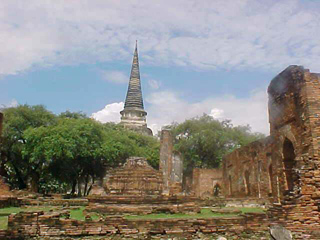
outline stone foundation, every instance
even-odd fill
[[[8,231],[1,231],[0,234],[5,235],[7,239],[21,237],[76,237],[95,236],[100,235],[104,236],[114,234],[124,235],[128,236],[166,234],[166,236],[172,234],[176,234],[188,236],[199,233],[210,234],[217,234],[240,235],[246,232],[262,233],[268,230],[268,225],[265,214],[249,214],[237,217],[215,218],[181,219],[131,220],[127,220],[122,217],[107,217],[98,221],[93,221],[89,218],[83,221],[68,219],[68,213],[53,213],[33,212],[27,213],[25,212],[9,216]]]

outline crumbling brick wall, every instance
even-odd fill
[[[222,168],[223,174],[223,181],[224,185],[223,192],[226,197],[234,197],[239,198],[243,197],[250,198],[262,198],[266,200],[273,195],[275,191],[274,186],[272,183],[274,168],[272,164],[271,154],[273,145],[273,137],[267,137],[267,138],[254,142],[246,146],[236,150],[224,157]]]
[[[273,216],[283,219],[288,228],[310,230],[318,230],[320,226],[320,161],[319,157],[320,137],[320,79],[319,74],[311,73],[302,67],[294,66],[290,66],[285,70],[273,79],[268,89],[269,99],[269,118],[271,134],[275,139],[276,146],[274,148],[272,154],[272,159],[276,165],[277,175],[278,200],[280,203],[281,209],[277,213],[277,208],[271,210]]]
[[[147,162],[146,158],[136,157],[130,157],[124,165],[109,172],[109,177],[106,183],[106,190],[107,194],[124,195],[160,195],[162,192],[162,185],[163,181],[161,172],[152,168]]]
[[[223,183],[222,174],[222,170],[220,169],[204,169],[197,168],[193,169],[193,191],[196,197],[201,198],[212,197],[216,197],[221,196],[222,192]]]
[[[237,150],[225,157],[223,165],[224,181],[228,186],[229,196],[243,196],[250,191],[251,195],[257,197],[265,197],[267,192],[261,190],[267,189],[271,190],[273,206],[269,212],[272,222],[280,222],[296,233],[300,232],[295,239],[303,239],[317,231],[320,227],[320,161],[319,157],[320,143],[320,75],[298,66],[290,66],[272,80],[268,88],[269,104],[270,137],[250,144]],[[261,172],[259,177],[258,165],[261,161]],[[246,182],[250,183],[249,189]],[[250,174],[247,177],[245,171]]]

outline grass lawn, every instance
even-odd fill
[[[79,209],[74,209],[70,210],[70,218],[72,219],[81,220],[85,220],[85,215],[84,217],[83,210],[86,208],[84,207],[79,207]],[[95,220],[99,219],[99,216],[94,214],[92,214],[91,217],[94,221]]]
[[[265,213],[266,209],[255,207],[242,207],[238,208],[229,208],[232,209],[237,209],[241,210],[243,214],[248,213]]]

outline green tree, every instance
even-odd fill
[[[30,164],[30,159],[26,156],[22,156],[22,151],[27,142],[24,135],[25,131],[30,128],[36,128],[42,126],[49,126],[56,123],[56,116],[41,105],[30,106],[28,105],[20,105],[17,107],[12,107],[4,109],[4,123],[2,136],[1,153],[1,168],[6,171],[6,175],[11,185],[22,189],[26,187],[30,179],[33,184],[37,181],[37,171],[38,165]],[[37,187],[34,184],[33,187]]]
[[[215,168],[219,167],[224,155],[235,149],[245,145],[262,137],[263,134],[251,133],[249,126],[242,126],[234,127],[230,121],[219,121],[208,115],[204,115],[201,117],[190,119],[180,124],[173,124],[171,127],[175,142],[175,149],[183,154],[186,171],[189,172],[195,167],[202,168]]]
[[[32,165],[39,165],[43,167],[36,168],[39,170],[38,175],[41,173],[49,173],[61,182],[64,182],[72,186],[72,193],[74,193],[78,185],[78,195],[86,195],[90,191],[90,187],[94,182],[97,177],[101,176],[103,167],[104,158],[102,146],[103,146],[103,129],[101,124],[91,119],[77,118],[61,118],[57,124],[52,126],[35,128],[26,130],[24,136],[28,143],[23,150],[23,155],[28,157]]]

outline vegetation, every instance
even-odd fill
[[[84,113],[73,113],[68,111],[59,115],[53,114],[40,105],[35,106],[21,105],[14,108],[8,108],[4,110],[4,125],[2,141],[0,148],[1,153],[0,168],[1,174],[5,176],[12,187],[20,189],[25,189],[29,183],[31,191],[43,193],[71,191],[73,195],[76,191],[79,196],[87,195],[95,181],[102,176],[107,169],[119,166],[130,156],[145,156],[152,166],[158,166],[159,156],[159,143],[155,138],[138,134],[111,123],[103,124],[89,118]]]
[[[42,193],[65,192],[69,191],[73,194],[77,193],[80,197],[88,194],[96,180],[102,177],[107,169],[116,167],[124,163],[129,156],[138,156],[145,157],[154,168],[158,168],[159,158],[159,141],[152,137],[146,136],[125,129],[121,126],[111,123],[102,124],[88,117],[82,113],[66,112],[56,115],[49,111],[42,105],[31,106],[27,105],[21,105],[4,109],[4,121],[2,141],[0,148],[0,174],[4,176],[13,188],[24,189],[29,186],[31,191]],[[234,149],[247,144],[262,137],[261,134],[251,133],[249,126],[242,126],[234,127],[230,121],[218,121],[207,115],[187,120],[180,124],[173,124],[171,128],[175,141],[175,149],[183,154],[185,170],[190,171],[195,167],[206,168],[214,168],[219,166],[223,156]]]
[[[248,144],[265,136],[259,133],[252,133],[249,126],[233,126],[230,121],[219,121],[208,115],[204,115],[199,117],[188,120],[180,124],[173,124],[170,126],[175,140],[175,149],[183,154],[185,167],[186,171],[191,171],[194,167],[203,168],[215,168],[219,167],[223,157],[225,154],[229,153],[235,149]]]

